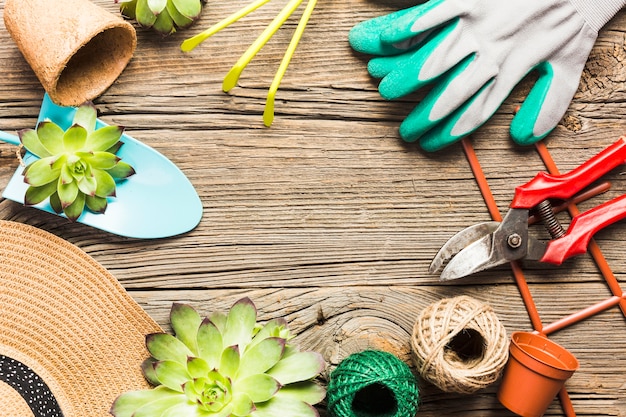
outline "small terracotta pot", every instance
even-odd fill
[[[67,106],[79,105],[100,95],[117,79],[132,57],[136,46],[136,32],[131,24],[87,0],[6,0],[4,7],[4,21],[7,29],[52,100],[57,104]]]
[[[538,334],[525,332],[516,332],[511,335],[510,354],[498,394],[499,401],[511,411],[525,417],[539,417],[543,415],[564,384],[578,368],[579,364],[577,360],[569,351],[552,341]]]

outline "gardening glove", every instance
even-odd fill
[[[438,150],[473,132],[491,117],[514,88],[530,71],[537,70],[538,79],[512,121],[510,131],[514,142],[523,145],[532,144],[548,135],[563,117],[578,87],[582,71],[600,29],[626,4],[626,0],[430,0],[424,4],[359,23],[350,31],[349,42],[355,51],[380,56],[369,61],[368,70],[373,77],[380,78],[379,91],[382,97],[390,100],[404,96],[432,82],[433,88],[400,125],[400,135],[408,142],[419,140],[422,147],[428,151]]]

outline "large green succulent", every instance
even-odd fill
[[[130,19],[135,20],[143,27],[150,28],[165,36],[172,34],[178,29],[182,29],[191,25],[199,16],[202,10],[203,0],[114,0],[119,4],[122,15]]]
[[[41,121],[35,129],[28,129],[18,132],[22,145],[30,152],[39,158],[28,165],[24,171],[24,181],[29,184],[24,200],[26,205],[36,205],[49,198],[52,208],[58,213],[62,212],[72,221],[77,220],[86,207],[96,213],[104,213],[108,204],[107,197],[115,196],[116,180],[129,177],[135,173],[133,167],[115,155],[122,145],[120,138],[124,130],[121,126],[106,126],[96,129],[97,113],[94,105],[86,104],[78,107],[73,120],[73,125],[65,131],[60,126],[48,120]]]
[[[323,358],[317,352],[301,351],[287,342],[292,338],[284,319],[274,319],[262,325],[257,323],[257,309],[249,298],[245,298],[235,303],[227,314],[215,313],[204,319],[189,305],[173,304],[169,320],[176,336],[165,333],[150,334],[146,338],[146,346],[152,356],[143,363],[142,369],[147,380],[157,388],[127,392],[117,397],[110,412],[116,417],[229,417],[315,417],[319,414],[313,406],[324,398],[325,390],[312,380],[326,367]]]

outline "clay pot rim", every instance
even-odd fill
[[[551,378],[565,380],[569,378],[579,367],[579,363],[575,356],[565,348],[553,341],[537,333],[523,332],[514,332],[511,336],[510,353],[514,358],[526,367],[538,373]],[[550,360],[539,358],[532,354],[525,346],[537,346],[531,344],[540,340],[544,346],[550,347],[550,351],[543,350]],[[526,338],[530,343],[523,343],[522,338]],[[555,350],[562,358],[554,355]]]

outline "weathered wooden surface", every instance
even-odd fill
[[[226,309],[239,297],[250,296],[259,307],[262,320],[285,315],[303,347],[320,351],[333,369],[346,355],[368,348],[386,349],[410,363],[409,337],[416,315],[429,304],[443,297],[467,294],[492,304],[508,331],[532,329],[509,268],[503,267],[446,285],[427,273],[431,258],[447,238],[464,226],[490,219],[460,145],[430,155],[398,139],[397,126],[422,95],[418,93],[397,102],[383,102],[365,68],[368,58],[350,50],[346,34],[356,22],[408,6],[408,1],[375,2],[364,0],[320,1],[278,92],[274,126],[264,128],[261,117],[268,87],[298,20],[294,15],[244,71],[237,87],[227,94],[221,91],[222,77],[284,4],[274,1],[213,37],[188,55],[179,51],[180,42],[247,4],[247,0],[211,1],[195,27],[164,40],[138,29],[139,45],[131,64],[111,88],[95,101],[103,121],[126,126],[129,134],[162,152],[182,169],[196,187],[205,208],[201,225],[184,236],[148,242],[122,238],[0,199],[0,217],[41,227],[78,245],[110,270],[157,322],[165,326],[172,301],[191,303],[203,312]],[[601,32],[567,116],[546,141],[560,169],[567,172],[626,133],[625,49],[626,13],[622,12]],[[575,354],[582,365],[567,384],[577,415],[626,417],[626,321],[618,308],[614,308],[550,336]],[[533,147],[517,148],[508,138],[508,123],[531,85],[525,80],[490,121],[471,137],[502,213],[506,210],[515,186],[525,182],[544,168]],[[548,323],[611,296],[590,256],[584,255],[557,268],[528,264],[525,273],[543,321]],[[4,29],[0,35],[0,130],[13,131],[34,126],[43,90]],[[470,396],[446,394],[422,381],[420,416],[510,416],[495,398],[496,386]],[[626,226],[623,222],[597,234],[597,240],[619,280],[625,271]],[[0,145],[0,188],[4,188],[17,165],[14,146]],[[607,176],[613,184],[610,192],[580,206],[585,209],[626,191],[626,180],[619,168]],[[97,0],[97,4],[117,14],[113,0]],[[557,400],[546,415],[564,415]],[[163,204],[176,204],[163,195]]]

